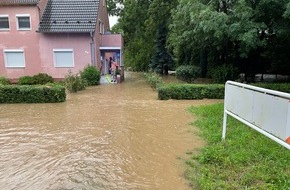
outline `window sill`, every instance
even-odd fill
[[[53,66],[56,68],[74,68],[74,66]]]
[[[19,31],[31,31],[31,27],[30,29],[16,29]]]
[[[24,66],[6,66],[7,69],[24,69],[26,67]]]

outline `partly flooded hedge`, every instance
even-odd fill
[[[161,100],[176,99],[180,100],[181,99],[202,99],[206,98],[211,99],[223,99],[224,97],[224,85],[216,84],[207,84],[203,85],[197,84],[170,84],[166,85],[163,85],[158,88],[158,98]]]
[[[52,84],[54,85],[0,85],[0,103],[52,103],[63,102],[66,100],[66,96],[65,89],[62,85],[56,85]]]

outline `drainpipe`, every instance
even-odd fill
[[[92,66],[96,66],[96,61],[95,52],[94,37],[93,36],[94,32],[90,32],[91,42],[90,41],[91,56],[91,62]]]

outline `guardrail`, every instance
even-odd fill
[[[225,85],[225,96],[224,111],[223,126],[222,139],[224,140],[226,136],[227,120],[227,114],[238,120],[257,131],[273,140],[290,150],[290,94],[285,93],[253,86],[232,81],[228,81]]]

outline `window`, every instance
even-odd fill
[[[0,30],[9,30],[9,19],[8,15],[0,15]]]
[[[74,54],[72,49],[55,49],[53,50],[54,54],[54,63],[55,67],[74,67]]]
[[[103,33],[102,30],[102,23],[103,22],[99,21],[99,33],[102,34]]]
[[[4,54],[5,64],[6,67],[25,67],[25,60],[24,51],[22,50],[4,50]]]
[[[30,16],[31,15],[16,15],[17,21],[17,29],[20,30],[29,30],[31,29]]]
[[[104,34],[105,33],[104,24],[103,22],[99,20],[99,32],[100,34]]]

